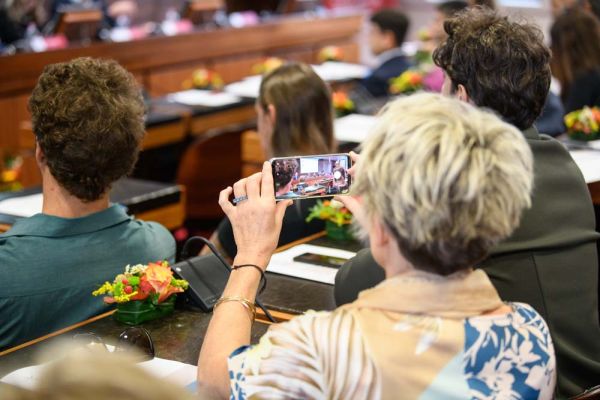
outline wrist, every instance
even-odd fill
[[[252,264],[259,266],[264,271],[266,269],[271,257],[271,254],[262,254],[254,252],[238,252],[234,260],[233,265]]]

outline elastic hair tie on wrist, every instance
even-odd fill
[[[232,267],[232,271],[247,267],[251,267],[257,269],[259,272],[261,276],[261,286],[259,290],[258,294],[262,294],[264,290],[265,290],[267,285],[267,281],[265,273],[262,268],[256,265],[252,264],[242,264],[240,265],[235,265]]]

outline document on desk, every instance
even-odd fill
[[[154,357],[154,359],[137,364],[149,373],[161,379],[165,379],[180,386],[187,388],[192,392],[196,392],[197,372],[197,367],[194,365],[187,364],[176,361],[168,360]],[[33,389],[39,380],[44,369],[48,367],[51,363],[45,363],[19,369],[3,377],[0,382],[28,389]]]
[[[22,217],[29,217],[42,212],[43,198],[41,192],[36,194],[9,198],[0,201],[0,214]]]
[[[294,257],[307,253],[311,253],[349,259],[353,257],[356,253],[349,251],[313,245],[303,244],[273,255],[267,269],[268,272],[276,273],[280,274],[333,285],[335,280],[337,269],[294,261]]]
[[[570,153],[575,162],[580,169],[585,179],[586,183],[591,183],[595,182],[600,181],[600,151],[596,150],[571,150]]]
[[[341,81],[357,79],[361,79],[365,77],[369,74],[369,68],[363,65],[350,63],[329,61],[331,62],[325,62],[319,65],[314,65],[312,66],[315,72],[320,76],[322,80],[329,82],[334,81]]]
[[[260,85],[262,80],[262,76],[255,76],[248,77],[240,81],[231,83],[231,84],[225,86],[224,91],[227,93],[237,96],[249,98],[257,98],[259,95]]]
[[[377,122],[377,117],[373,116],[357,114],[352,114],[336,119],[334,122],[334,132],[336,139],[340,142],[345,142],[362,143],[367,137]]]
[[[208,90],[197,90],[193,89],[179,92],[168,95],[167,98],[170,101],[190,106],[219,107],[237,103],[241,101],[241,98],[231,93],[219,92],[215,92]]]

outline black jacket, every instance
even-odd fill
[[[360,82],[361,86],[365,88],[373,97],[383,97],[389,95],[389,87],[390,79],[397,77],[407,70],[411,65],[407,57],[401,55],[392,58],[386,61],[377,68],[372,71],[372,73]]]
[[[479,265],[487,273],[503,300],[529,303],[547,320],[554,343],[557,358],[558,380],[557,394],[562,397],[575,395],[592,386],[600,383],[600,327],[598,317],[598,259],[596,242],[600,236],[595,230],[594,210],[587,186],[579,169],[563,146],[555,140],[545,135],[541,135],[533,128],[523,132],[534,154],[535,179],[532,207],[523,214],[520,226],[511,237],[496,247],[488,258]],[[371,287],[384,279],[384,272],[375,262],[369,250],[363,250],[339,270],[335,284],[335,297],[338,305],[353,301],[361,290]]]

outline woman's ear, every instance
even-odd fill
[[[269,104],[267,107],[267,111],[269,118],[271,121],[272,125],[274,125],[276,118],[276,110],[273,104]]]
[[[463,84],[459,84],[456,91],[456,97],[460,100],[466,102],[470,102],[470,99],[466,89]]]

